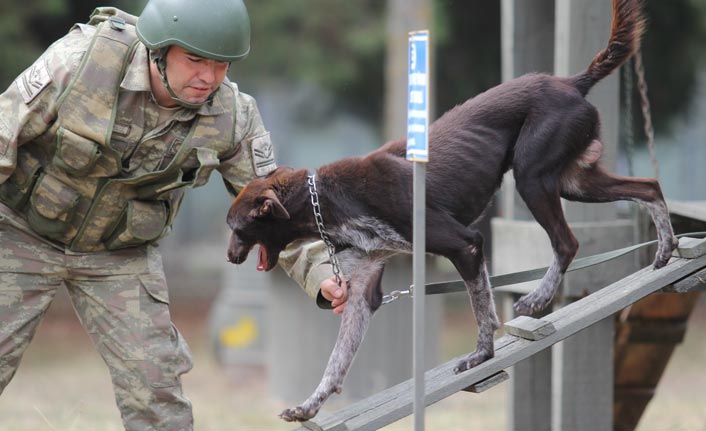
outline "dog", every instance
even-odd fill
[[[449,258],[463,279],[480,329],[476,350],[458,363],[454,370],[457,374],[494,357],[493,336],[499,327],[483,252],[483,237],[470,225],[481,215],[501,183],[504,173],[513,168],[517,190],[538,222],[548,234],[554,253],[553,261],[537,288],[513,304],[519,314],[532,314],[548,306],[579,246],[565,219],[559,198],[584,202],[634,201],[647,207],[656,226],[659,241],[653,268],[660,268],[667,264],[677,243],[660,186],[655,179],[623,177],[607,172],[600,164],[601,147],[598,111],[585,98],[590,88],[630,58],[638,48],[644,25],[640,0],[613,0],[613,22],[608,46],[597,54],[586,70],[569,78],[537,73],[525,75],[496,86],[449,110],[430,126],[426,200],[426,252]],[[412,163],[406,160],[406,140],[389,142],[366,156],[347,158],[318,168],[314,178],[305,170],[280,167],[266,177],[252,181],[239,194],[228,211],[227,223],[232,231],[227,253],[229,261],[241,265],[256,244],[260,246],[258,269],[270,270],[277,264],[279,253],[294,240],[321,237],[311,198],[313,182],[319,202],[320,214],[349,289],[338,338],[319,386],[301,406],[283,411],[280,416],[288,421],[312,419],[332,393],[340,393],[343,380],[364,335],[370,319],[382,302],[381,278],[386,260],[393,255],[412,251]]]

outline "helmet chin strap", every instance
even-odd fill
[[[176,101],[180,105],[190,109],[198,109],[206,103],[210,103],[218,90],[218,88],[208,96],[207,100],[201,103],[192,103],[184,100],[177,96],[169,84],[166,73],[166,54],[169,48],[170,47],[165,47],[158,50],[149,50],[149,59],[154,62],[160,75],[162,83],[168,92],[171,98]]]

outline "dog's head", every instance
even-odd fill
[[[237,264],[244,263],[250,251],[256,244],[260,246],[257,270],[269,271],[276,265],[280,253],[293,239],[290,214],[282,203],[276,190],[281,190],[282,184],[289,182],[282,180],[294,171],[290,168],[281,167],[264,178],[258,178],[249,183],[237,196],[230,208],[227,217],[227,223],[232,231],[227,253],[228,261]]]

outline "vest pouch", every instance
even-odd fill
[[[199,147],[195,149],[198,162],[198,168],[185,172],[183,177],[185,181],[192,183],[192,187],[199,187],[204,185],[207,183],[211,173],[220,163],[217,151],[209,148]]]
[[[162,178],[159,180],[146,183],[141,185],[136,188],[136,194],[138,199],[145,200],[150,200],[164,197],[173,190],[190,185],[191,181],[184,181],[183,177],[184,173],[178,168],[174,173],[166,178]]]
[[[84,175],[92,170],[97,161],[101,155],[101,150],[98,144],[71,131],[64,128],[59,128],[57,135],[57,146],[53,161],[54,164],[71,175],[78,176]]]
[[[115,228],[104,243],[108,250],[115,250],[127,247],[140,245],[151,242],[159,238],[165,230],[168,220],[168,207],[166,201],[147,201],[131,200],[122,214]]]
[[[204,185],[208,180],[213,170],[220,164],[217,151],[212,149],[199,147],[193,150],[196,156],[192,158],[193,152],[190,156],[190,161],[187,161],[180,169],[176,169],[173,174],[164,177],[159,180],[148,182],[137,187],[136,192],[137,198],[143,200],[164,198],[171,192],[180,188],[187,187],[198,187]]]
[[[27,213],[27,220],[30,226],[38,233],[51,239],[61,240],[63,233],[67,230],[80,198],[79,193],[56,178],[45,173],[40,176],[31,194],[29,207]]]
[[[27,152],[21,150],[18,155],[17,166],[14,172],[4,183],[0,184],[0,201],[14,210],[19,211],[24,207],[28,200],[32,189],[41,171],[40,161],[33,157]]]

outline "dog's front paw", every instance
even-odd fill
[[[309,406],[305,404],[291,409],[286,409],[279,414],[280,418],[288,422],[298,421],[302,422],[310,419],[314,417],[319,411],[319,407]]]
[[[491,352],[483,350],[476,350],[458,363],[454,369],[454,373],[458,374],[476,366],[479,365],[487,360],[492,358],[495,355]]]
[[[340,394],[342,392],[342,388],[340,384],[328,386],[323,390],[318,390],[314,393],[304,402],[301,405],[291,409],[286,409],[279,414],[282,419],[289,422],[296,421],[302,422],[313,418],[319,411],[321,407],[332,393],[336,393]]]

